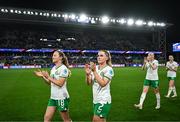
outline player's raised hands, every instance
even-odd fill
[[[36,71],[34,71],[35,75],[39,77],[43,77],[42,71],[39,69]]]
[[[144,63],[146,64],[148,62],[147,57],[144,57]]]
[[[90,62],[90,68],[93,72],[96,71],[96,64],[94,62]]]
[[[85,67],[84,68],[87,75],[88,75],[92,72],[91,71],[89,64],[85,64]]]
[[[42,75],[46,78],[48,79],[50,76],[48,72],[46,71],[42,71]]]

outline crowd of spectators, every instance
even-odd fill
[[[40,49],[45,48],[52,49],[89,50],[97,50],[101,49],[114,50],[122,50],[126,51],[131,50],[131,51],[150,50],[157,50],[157,47],[152,40],[152,33],[143,32],[125,31],[119,30],[96,28],[98,29],[90,28],[85,28],[67,27],[61,26],[39,25],[13,24],[7,23],[5,24],[0,22],[0,48],[9,48],[32,49]],[[0,52],[0,62],[4,64],[13,65],[34,65],[38,64],[47,66],[51,64],[51,53],[6,53]],[[123,64],[138,63],[142,63],[143,55],[114,54],[112,54],[112,60],[114,64]],[[97,54],[91,53],[66,53],[70,64],[81,64],[90,61],[95,61]]]

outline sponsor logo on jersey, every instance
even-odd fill
[[[60,75],[60,72],[56,71],[55,74],[56,75]]]

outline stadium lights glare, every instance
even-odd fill
[[[1,12],[4,12],[4,9],[1,9]]]
[[[35,12],[35,15],[38,15],[38,12]]]
[[[54,17],[57,17],[57,15],[58,14],[54,13]]]
[[[88,20],[91,20],[91,17],[88,17]]]
[[[123,18],[118,21],[119,22],[122,24],[126,23],[126,20]]]
[[[160,27],[161,26],[163,27],[167,25],[164,23],[160,23]]]
[[[12,9],[11,8],[10,13],[14,13],[14,10]]]
[[[45,38],[40,38],[40,41],[49,41]]]
[[[18,13],[18,10],[15,10],[15,13]]]
[[[111,19],[111,22],[115,23],[115,19]]]
[[[60,39],[55,39],[59,42],[62,40]]]
[[[1,12],[6,13],[8,12],[8,9],[3,9],[2,7]]]
[[[132,19],[128,19],[127,21],[127,25],[132,26],[134,24],[134,20]]]
[[[76,16],[76,19],[80,18],[78,17],[80,16]]]
[[[81,14],[79,20],[78,18],[78,22],[87,22],[88,18],[87,15],[83,14]]]
[[[68,14],[64,14],[64,18],[67,19],[68,18]]]
[[[96,22],[93,17],[90,22],[93,24],[97,23]]]
[[[144,21],[140,19],[136,19],[128,18],[130,19],[124,18],[120,18],[120,19],[108,17],[106,16],[99,16],[101,17],[95,16],[90,16],[83,14],[81,14],[78,16],[75,14],[66,13],[58,12],[51,11],[47,12],[42,11],[38,11],[27,9],[21,10],[23,9],[7,8],[0,8],[0,13],[8,13],[9,11],[9,14],[21,14],[34,16],[38,16],[49,17],[49,16],[54,17],[59,17],[57,18],[63,17],[65,19],[64,22],[68,22],[68,20],[70,20],[76,22],[85,23],[89,23],[93,24],[98,22],[99,21],[104,24],[106,24],[110,22],[114,24],[125,24],[126,22],[126,25],[131,26],[134,24],[137,26],[141,26],[156,27],[163,27],[167,26],[167,24],[162,22],[153,22],[152,20],[148,21]],[[75,21],[76,20],[78,21]]]
[[[29,11],[26,13],[30,15],[31,12]]]
[[[134,23],[138,26],[142,26],[143,24],[143,20],[138,20]]]
[[[158,23],[160,22],[156,23],[156,26],[160,26],[163,27],[167,25],[164,23]]]
[[[161,22],[160,24],[158,21],[157,26],[161,26]]]
[[[46,16],[46,13],[43,13],[43,16]]]
[[[74,20],[76,18],[75,14],[71,14],[70,17],[70,18]]]
[[[144,22],[143,21],[143,25],[146,25],[148,23]]]
[[[26,11],[23,11],[23,14],[26,14]]]
[[[19,11],[18,10],[18,14],[21,14],[23,12]]]
[[[153,26],[153,21],[149,21],[148,24],[148,26]]]
[[[103,16],[101,21],[102,21],[103,24],[107,24],[109,22],[109,18],[107,16]]]

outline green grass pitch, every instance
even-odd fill
[[[145,71],[142,71],[141,68],[134,68],[130,67],[128,68],[114,68],[115,76],[112,81],[111,86],[112,101],[112,105],[107,121],[149,121],[147,120],[156,121],[165,121],[180,120],[180,70],[179,69],[177,73],[176,84],[177,93],[179,96],[176,98],[172,98],[168,99],[163,96],[167,93],[168,86],[168,82],[166,76],[166,72],[164,67],[159,68],[160,85],[161,101],[161,110],[155,110],[156,100],[155,96],[151,88],[145,101],[143,110],[139,110],[134,108],[134,104],[139,102],[139,98],[142,91],[143,81],[145,77]],[[1,68],[0,73],[0,121],[42,121],[44,113],[45,112],[50,93],[50,87],[40,78],[36,77],[33,73],[34,69],[10,69],[2,70]],[[86,85],[85,80],[85,74],[83,69],[79,68],[71,69],[72,75],[68,80],[68,89],[70,96],[70,115],[73,121],[91,121],[93,113],[92,102],[92,88]],[[53,119],[57,121],[61,120],[58,113],[57,111]]]

